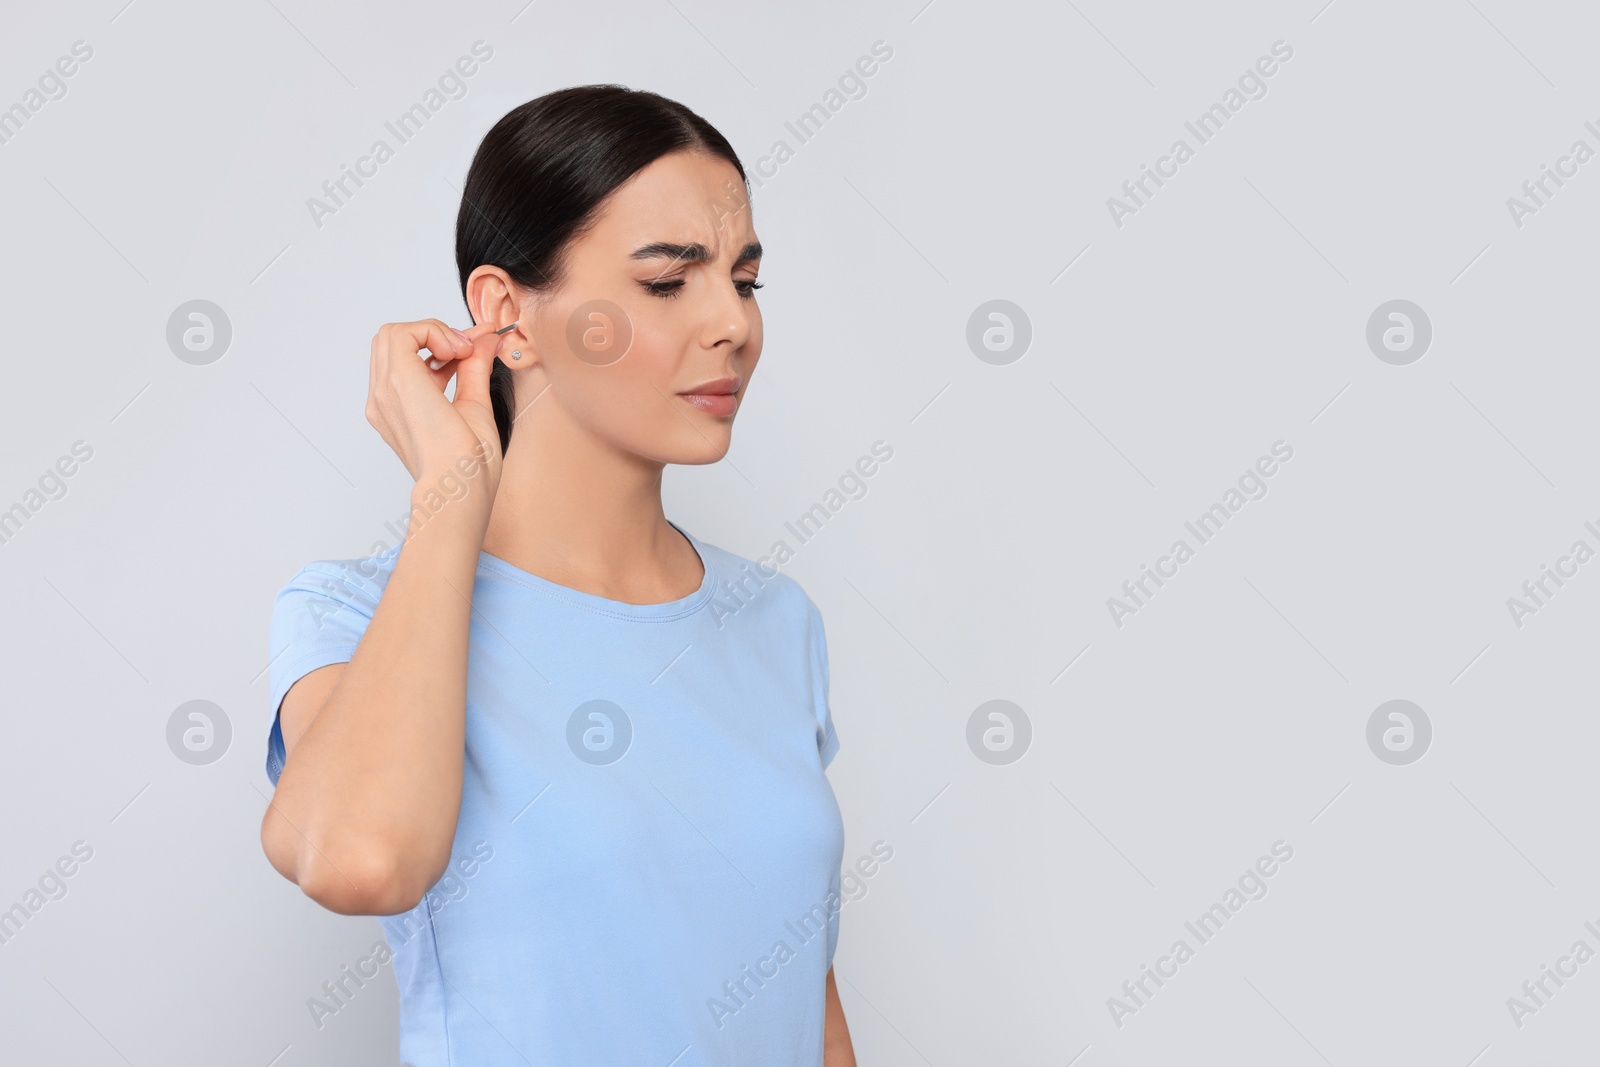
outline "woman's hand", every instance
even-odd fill
[[[491,502],[498,485],[503,459],[489,392],[490,375],[501,341],[490,324],[475,326],[464,333],[437,319],[382,324],[372,341],[367,419],[399,457],[416,480],[446,472],[471,455],[482,465],[478,474]],[[453,402],[443,395],[451,377],[458,379]],[[419,355],[425,347],[433,358],[425,360]]]

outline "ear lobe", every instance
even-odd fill
[[[499,337],[496,349],[496,357],[512,369],[520,369],[532,363],[532,350],[515,322],[512,328]]]

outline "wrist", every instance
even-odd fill
[[[441,523],[454,526],[464,524],[482,531],[487,524],[497,486],[495,476],[480,462],[468,472],[464,466],[424,470],[409,493],[411,506],[409,531],[414,534],[420,527]]]

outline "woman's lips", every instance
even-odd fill
[[[737,408],[737,396],[732,393],[686,393],[678,395],[693,407],[715,416],[731,416]]]
[[[725,376],[700,382],[691,389],[678,394],[689,404],[706,413],[715,416],[731,416],[738,406],[737,393],[743,381],[739,376]]]

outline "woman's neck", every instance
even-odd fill
[[[552,433],[553,426],[525,418],[518,423],[507,450],[482,550],[538,577],[587,593],[631,604],[661,603],[686,597],[700,587],[704,575],[697,551],[665,519],[661,498],[662,464],[619,451],[580,432]]]

